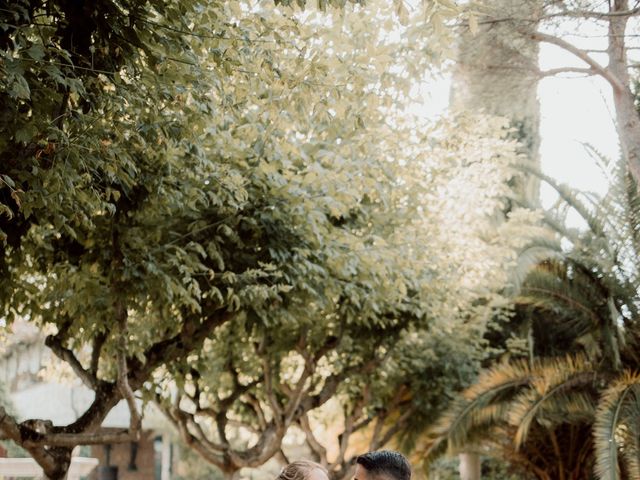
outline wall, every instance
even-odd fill
[[[130,470],[129,467],[131,456],[131,447],[129,443],[111,445],[110,458],[110,465],[118,467],[118,480],[155,480],[155,455],[153,439],[157,436],[154,432],[143,430],[138,446],[135,464],[138,470]],[[106,465],[106,451],[104,446],[95,446],[91,448],[91,457],[98,458],[100,467]],[[98,480],[97,471],[94,471],[88,480]]]

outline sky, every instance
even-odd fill
[[[587,190],[602,194],[606,192],[606,180],[585,148],[585,143],[593,147],[610,159],[618,159],[619,150],[613,117],[611,88],[599,77],[574,78],[548,77],[539,83],[538,92],[541,108],[541,159],[542,167],[547,173],[561,181],[581,190]],[[570,55],[553,46],[541,45],[540,64],[543,70],[573,63]],[[550,195],[546,189],[541,192],[543,200]]]

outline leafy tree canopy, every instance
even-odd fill
[[[142,389],[155,399],[176,386],[193,395],[193,380],[208,379],[209,392],[222,395],[240,385],[260,386],[274,413],[291,392],[273,393],[273,369],[291,377],[300,394],[317,395],[335,377],[334,393],[347,372],[383,358],[410,325],[420,330],[435,318],[445,330],[464,323],[464,309],[505,279],[486,274],[494,266],[511,260],[507,249],[498,251],[498,239],[506,230],[489,235],[485,216],[500,207],[516,146],[503,138],[503,123],[468,117],[429,128],[404,110],[415,78],[425,70],[429,57],[410,54],[442,51],[442,26],[453,10],[443,2],[425,5],[423,15],[405,19],[383,4],[348,8],[340,16],[264,3],[112,2],[20,1],[13,10],[1,10],[0,148],[1,164],[2,297],[6,322],[24,318],[51,332],[46,343],[97,396],[79,420],[65,427],[2,416],[1,431],[35,457],[50,478],[63,477],[74,445],[131,439],[140,427],[133,392]],[[123,398],[130,404],[132,422],[128,432],[102,432],[99,427],[109,410]],[[297,411],[296,400],[284,407],[292,421]],[[458,186],[469,180],[464,196]]]

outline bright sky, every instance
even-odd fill
[[[602,194],[606,191],[606,182],[600,171],[584,148],[584,143],[594,147],[608,158],[617,160],[619,151],[613,118],[611,89],[605,81],[598,77],[576,78],[562,78],[554,77],[542,80],[539,85],[538,94],[541,106],[541,156],[542,168],[548,173],[561,181],[579,189],[592,191]],[[541,45],[540,62],[542,70],[573,64],[572,57],[555,46]],[[542,193],[543,201],[549,196],[548,190],[543,189]]]

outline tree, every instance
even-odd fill
[[[50,332],[46,343],[96,395],[92,404],[73,424],[62,426],[34,418],[19,423],[3,409],[0,422],[1,433],[30,452],[51,479],[63,478],[75,445],[129,440],[137,435],[140,419],[134,391],[161,389],[165,371],[172,382],[185,373],[179,369],[200,357],[210,359],[233,325],[268,339],[273,325],[295,334],[299,322],[313,324],[324,315],[342,315],[366,331],[400,329],[403,316],[424,317],[413,265],[397,250],[390,259],[384,241],[400,242],[402,234],[416,237],[411,254],[423,258],[435,251],[421,223],[410,221],[427,203],[411,203],[403,181],[419,186],[420,176],[397,178],[392,163],[423,154],[414,145],[396,159],[388,155],[401,151],[384,117],[408,83],[408,70],[384,76],[393,58],[386,54],[371,62],[366,45],[352,48],[356,64],[325,63],[312,31],[287,14],[234,3],[221,5],[157,0],[149,2],[17,2],[15,10],[1,10],[2,195],[2,299],[7,323],[23,318]],[[131,410],[131,426],[126,432],[104,432],[99,428],[108,411],[124,398]],[[362,41],[379,35],[360,24]],[[349,83],[327,82],[327,71]],[[292,337],[283,336],[279,348],[289,348]],[[407,228],[394,232],[399,217]],[[284,358],[283,351],[274,350],[274,359]],[[419,72],[420,62],[405,62]],[[339,40],[328,44],[338,52]]]
[[[597,75],[605,79],[612,88],[620,143],[628,165],[637,181],[638,177],[635,140],[638,136],[638,117],[632,106],[634,98],[633,62],[629,59],[638,10],[627,2],[600,3],[585,1],[557,2],[526,2],[526,8],[507,8],[499,2],[485,2],[481,9],[484,15],[476,24],[470,20],[465,26],[472,30],[478,30],[478,34],[463,36],[461,63],[456,69],[454,97],[461,90],[470,94],[459,96],[468,101],[479,103],[490,111],[506,111],[508,115],[512,107],[520,116],[531,110],[522,99],[530,97],[519,95],[518,79],[528,80],[532,84],[536,77],[564,74]],[[535,49],[531,41],[548,43],[565,50],[587,67],[564,67],[536,73],[537,67],[528,54]],[[539,326],[537,332],[529,337],[552,349],[572,351],[575,347],[571,340],[571,332],[566,332],[564,343],[550,342],[548,336],[548,325],[543,325],[538,312],[528,312],[529,319]],[[506,108],[490,96],[494,90],[515,95],[519,101],[507,103]],[[516,69],[512,74],[491,76],[491,70],[505,67]],[[599,49],[599,38],[605,38],[607,42],[605,49]],[[473,89],[477,84],[483,86],[475,96]],[[484,41],[489,38],[491,48],[487,51]],[[590,43],[581,37],[593,37]],[[606,334],[604,338],[611,338],[611,331]],[[512,57],[526,61],[511,61]],[[529,94],[534,93],[534,88],[529,88]],[[512,98],[502,94],[499,98]],[[540,337],[546,332],[546,338]]]
[[[413,140],[415,124],[400,117],[398,109],[382,90],[375,93],[382,100],[363,108],[359,91],[340,91],[340,108],[357,114],[370,133],[362,138],[349,117],[326,115],[323,109],[301,117],[289,107],[305,101],[318,105],[314,98],[325,95],[321,85],[313,85],[312,91],[293,92],[282,98],[282,103],[251,103],[252,119],[276,110],[287,112],[306,142],[334,146],[349,162],[325,162],[315,168],[312,148],[304,148],[310,158],[291,166],[275,148],[266,150],[277,180],[286,173],[287,188],[278,193],[284,196],[308,178],[307,169],[320,170],[332,179],[332,188],[348,194],[346,207],[338,210],[318,248],[331,260],[317,278],[325,293],[322,297],[308,294],[314,287],[306,277],[302,285],[292,284],[292,297],[302,300],[285,302],[261,321],[251,318],[224,328],[219,338],[208,341],[205,350],[167,368],[163,380],[166,390],[150,392],[177,426],[186,442],[231,477],[242,467],[256,467],[280,452],[282,439],[293,425],[303,430],[318,459],[331,464],[336,479],[349,473],[347,450],[352,432],[379,423],[372,445],[384,445],[419,415],[431,415],[438,406],[435,384],[441,384],[441,391],[450,391],[447,368],[440,364],[432,370],[438,374],[419,391],[432,390],[422,406],[419,398],[394,428],[387,430],[384,422],[398,413],[394,407],[407,406],[406,398],[396,397],[395,387],[413,383],[410,362],[425,365],[402,348],[406,328],[415,328],[422,339],[438,336],[423,330],[429,321],[464,323],[462,312],[477,299],[480,287],[485,295],[502,277],[487,278],[487,264],[509,255],[502,244],[489,246],[479,235],[489,227],[485,216],[499,205],[512,173],[507,167],[515,158],[516,143],[503,138],[505,124],[502,120],[459,117],[458,121],[437,126],[438,131],[425,131],[434,147],[428,148],[425,139]],[[326,39],[316,31],[320,48],[336,37],[336,30],[350,33],[341,44],[333,43],[331,52],[325,54],[326,67],[338,84],[376,84],[388,81],[389,73],[379,68],[364,75],[357,61],[376,47],[394,53],[388,46],[369,43],[371,32],[350,16],[341,24],[329,26]],[[326,449],[313,432],[309,419],[333,397],[346,409],[346,425],[340,441],[344,448],[339,458],[326,458]],[[400,371],[378,375],[376,387],[364,388],[381,365],[392,358],[403,366]],[[280,75],[288,77],[286,52],[274,51],[271,58]],[[375,192],[353,183],[362,175],[364,181],[376,178]],[[296,219],[285,207],[292,202],[287,195],[281,215]],[[473,202],[476,214],[471,220],[467,209]],[[452,309],[449,296],[455,291],[458,299]],[[466,356],[461,352],[456,361],[464,365]],[[370,135],[386,141],[370,143]],[[233,84],[243,88],[241,75]],[[465,195],[458,188],[467,181]],[[410,149],[413,162],[405,160]]]
[[[514,129],[512,135],[520,141],[522,152],[534,166],[539,163],[538,153],[540,141],[539,129],[540,109],[535,86],[538,79],[531,73],[537,70],[539,44],[525,32],[534,33],[538,24],[534,21],[522,25],[510,17],[527,17],[538,16],[542,1],[495,1],[469,5],[467,9],[480,11],[479,19],[472,15],[463,27],[457,29],[455,38],[456,50],[452,67],[451,108],[466,111],[482,112],[506,118]],[[515,205],[523,201],[537,205],[539,194],[539,183],[533,175],[519,177],[514,186]],[[481,462],[479,454],[463,451],[460,455],[460,475],[463,480],[480,479]],[[497,217],[498,222],[503,221],[504,215],[515,206],[509,203]],[[514,39],[513,31],[516,26],[525,31]]]
[[[533,164],[538,164],[540,137],[539,131],[540,109],[536,90],[538,57],[538,44],[531,36],[538,26],[537,18],[543,5],[543,0],[515,1],[494,0],[470,5],[468,9],[477,13],[456,30],[456,49],[452,70],[451,104],[454,109],[479,112],[507,118],[514,129],[514,135],[521,143],[522,151]],[[518,194],[534,204],[538,201],[539,184],[533,176],[527,176],[518,187]],[[532,18],[528,23],[519,22],[519,18]],[[514,30],[518,30],[518,35],[514,36]]]
[[[570,54],[580,65],[555,68],[545,71],[533,71],[534,65],[524,66],[525,70],[532,69],[530,73],[539,78],[556,75],[594,75],[603,78],[609,85],[613,94],[616,121],[621,148],[634,179],[638,182],[639,176],[638,147],[637,142],[640,123],[635,106],[634,76],[629,72],[635,67],[629,53],[634,49],[632,31],[637,28],[636,18],[640,13],[637,7],[626,0],[600,3],[588,0],[544,1],[531,10],[501,11],[494,9],[495,2],[486,2],[487,15],[477,23],[487,29],[501,29],[503,25],[509,26],[507,35],[511,35],[511,44],[517,52],[519,45],[526,44],[531,40],[555,46]],[[607,41],[603,49],[600,45],[603,39]],[[580,41],[582,37],[592,41]]]
[[[228,96],[224,82],[233,70],[250,64],[263,42],[283,42],[296,35],[283,24],[280,31],[252,29],[226,22],[240,14],[234,5],[212,6],[202,11],[196,3],[166,2],[116,4],[108,1],[89,5],[61,2],[21,2],[14,11],[3,10],[2,150],[3,166],[3,300],[8,321],[20,316],[54,329],[46,342],[96,394],[94,402],[76,422],[62,427],[34,419],[18,423],[3,410],[0,427],[4,435],[25,448],[38,461],[49,478],[63,478],[74,445],[125,440],[136,436],[140,421],[133,395],[158,367],[188,354],[223,324],[245,314],[247,309],[275,308],[302,266],[308,279],[319,266],[315,248],[328,218],[319,214],[309,223],[307,213],[316,208],[323,212],[327,204],[302,185],[297,198],[311,197],[288,217],[281,216],[282,198],[265,195],[276,188],[273,170],[263,161],[259,138],[253,140],[251,157],[246,155],[247,122],[232,124],[242,95]],[[109,410],[122,398],[129,402],[132,424],[128,432],[105,433],[98,428]],[[206,27],[193,31],[194,19],[206,21]],[[246,84],[263,71],[245,72]],[[200,61],[204,54],[214,57],[206,65]],[[280,92],[294,85],[279,83]],[[264,129],[259,133],[267,137],[273,133]],[[269,72],[269,57],[262,66]],[[268,32],[272,39],[257,38]]]

